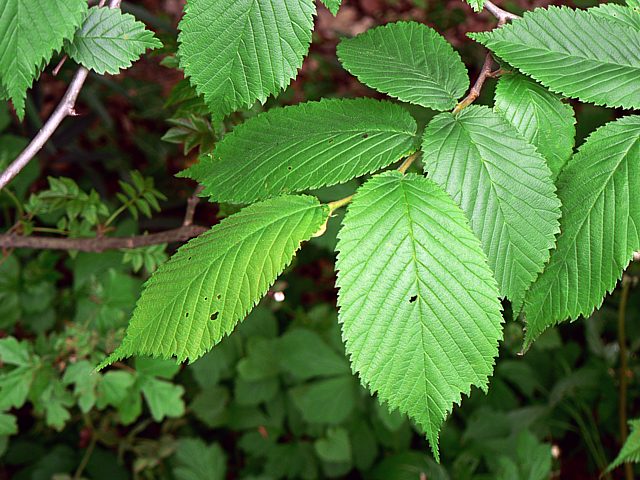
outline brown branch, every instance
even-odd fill
[[[106,250],[131,249],[153,245],[175,242],[183,242],[199,235],[208,230],[205,226],[193,225],[187,225],[174,229],[156,233],[127,237],[66,238],[62,237],[24,236],[13,234],[6,234],[0,235],[0,248],[18,248],[64,250],[73,250],[98,253]]]
[[[456,105],[452,112],[454,114],[458,113],[476,100],[480,94],[483,86],[487,78],[490,78],[493,74],[492,70],[494,61],[491,53],[487,53],[485,60],[478,77],[476,81],[465,98]]]
[[[194,214],[195,216],[195,210],[200,200],[199,193],[205,188],[202,186],[198,186],[195,190],[191,197],[187,200],[187,207],[185,212],[185,216],[183,222],[183,226],[188,226],[193,224]]]
[[[79,94],[89,74],[89,70],[84,67],[80,67],[74,76],[66,92],[57,107],[35,137],[16,159],[0,174],[0,190],[2,190],[35,156],[52,136],[63,120],[68,116],[76,116],[75,105]],[[109,8],[118,8],[123,0],[109,0]]]

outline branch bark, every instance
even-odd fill
[[[87,78],[89,71],[84,67],[80,67],[74,76],[66,92],[61,101],[47,121],[25,149],[0,175],[0,191],[35,157],[35,155],[39,152],[54,133],[64,119],[68,116],[76,116],[75,104],[79,94]],[[118,8],[123,0],[110,0],[108,4],[110,8]]]
[[[484,8],[493,15],[499,20],[499,25],[503,24],[510,20],[521,18],[521,17],[517,15],[504,10],[493,3],[489,0],[485,0]]]
[[[107,250],[130,249],[165,243],[178,242],[184,242],[205,232],[208,228],[197,225],[184,225],[178,228],[152,234],[127,237],[106,237],[84,238],[74,238],[35,236],[24,236],[13,234],[0,235],[0,248],[19,248],[61,250],[73,250],[98,253]]]
[[[458,113],[476,100],[480,94],[486,79],[492,76],[493,60],[491,53],[486,53],[485,60],[478,77],[476,81],[465,98],[456,105],[452,112],[454,115]]]

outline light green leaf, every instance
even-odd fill
[[[304,420],[309,423],[318,423],[336,425],[347,419],[353,410],[356,400],[356,389],[357,385],[351,375],[344,375],[338,377],[316,381],[306,384],[297,386],[291,389],[290,393],[293,403],[298,409]]]
[[[129,389],[134,385],[135,381],[134,375],[126,371],[109,371],[104,374],[97,386],[97,407],[101,409],[109,405],[117,407],[123,404],[126,400],[129,394]]]
[[[100,367],[132,355],[147,355],[165,357],[177,356],[178,361],[197,359],[233,330],[237,322],[245,317],[290,262],[301,244],[318,231],[327,218],[328,209],[310,196],[283,196],[250,206],[227,218],[207,232],[185,244],[149,278],[135,309],[123,343]]]
[[[62,382],[66,385],[74,384],[74,393],[77,398],[78,405],[83,413],[87,413],[92,409],[96,402],[96,386],[101,377],[95,371],[94,365],[85,360],[83,360],[71,365],[65,371]]]
[[[629,462],[640,463],[640,418],[638,419],[629,420],[630,433],[627,439],[615,460],[609,465],[606,471],[609,472],[621,465]]]
[[[562,203],[561,233],[557,240],[557,245],[544,272],[536,281],[527,295],[525,307],[527,325],[525,348],[547,328],[562,321],[588,315],[601,305],[605,295],[613,290],[636,250],[640,249],[640,175],[640,115],[623,117],[600,128],[591,135],[565,167],[558,180],[558,194]]]
[[[632,8],[640,8],[640,0],[626,0],[627,7],[628,6]]]
[[[26,90],[31,87],[33,81],[39,74],[43,65],[49,62],[53,52],[61,48],[65,40],[71,38],[76,29],[81,23],[87,8],[87,0],[1,0],[0,5],[0,64],[0,81],[13,103],[19,118],[23,119]]]
[[[341,3],[342,0],[321,0],[322,2],[326,7],[334,16],[337,14],[340,7]]]
[[[153,32],[146,30],[144,24],[137,21],[132,15],[123,13],[118,9],[93,7],[89,9],[88,13],[81,28],[77,30],[73,39],[66,47],[66,51],[73,60],[87,68],[101,74],[107,73],[116,74],[121,70],[129,67],[148,49],[162,48],[162,43],[154,36]]]
[[[498,351],[502,319],[497,287],[486,258],[462,211],[433,181],[413,174],[402,175],[398,172],[388,172],[374,177],[360,188],[348,210],[339,236],[338,275],[340,318],[347,351],[354,369],[365,384],[392,408],[396,408],[412,417],[425,431],[434,452],[438,457],[438,432],[453,404],[461,401],[461,393],[469,394],[471,385],[485,389]]]
[[[350,462],[352,453],[351,446],[347,430],[337,427],[328,429],[326,436],[315,441],[314,446],[316,452],[320,459],[326,462],[335,463]]]
[[[515,310],[519,310],[526,290],[542,270],[555,243],[555,235],[558,231],[560,210],[549,168],[539,153],[519,135],[515,128],[502,117],[484,106],[469,106],[457,115],[443,113],[432,119],[425,132],[423,146],[424,166],[430,177],[443,187],[463,209],[469,219],[473,230],[480,240],[499,285],[501,294],[513,301]]]
[[[152,417],[156,422],[160,422],[166,417],[179,417],[184,414],[185,406],[182,397],[184,393],[184,388],[180,385],[176,385],[169,382],[146,376],[140,378],[141,390],[143,395],[149,407]]]
[[[640,6],[633,8],[627,6],[610,3],[602,4],[597,7],[591,8],[587,11],[592,15],[603,18],[611,22],[616,23],[621,27],[630,28],[640,31]]]
[[[183,438],[179,440],[177,449],[174,457],[177,465],[173,469],[173,473],[177,480],[200,480],[204,479],[213,480],[224,480],[226,469],[226,459],[223,451],[218,444],[206,445],[202,440],[194,438]]]
[[[475,12],[479,12],[483,10],[484,4],[484,0],[465,0],[473,9]]]
[[[264,102],[268,96],[276,93],[288,85],[291,79],[295,77],[309,48],[315,5],[312,0],[241,0],[229,3],[216,0],[188,0],[185,10],[185,14],[180,24],[179,47],[180,64],[196,89],[203,96],[213,115],[214,119],[218,119],[241,108],[250,106],[257,100]]]
[[[441,111],[453,108],[458,100],[470,85],[466,69],[459,55],[445,39],[434,30],[425,25],[414,22],[398,22],[371,29],[353,38],[341,40],[337,50],[338,56],[345,69],[357,77],[363,83],[381,92],[404,101]]]
[[[600,105],[628,108],[640,108],[640,32],[629,28],[621,28],[619,24],[584,11],[552,6],[547,9],[538,9],[524,14],[523,18],[490,32],[472,33],[470,37],[486,46],[503,59],[557,93]]]
[[[17,434],[18,432],[17,418],[13,415],[4,412],[0,412],[0,436],[7,436]]]
[[[528,142],[532,144],[545,158],[555,180],[573,152],[575,133],[575,118],[573,108],[568,104],[563,103],[560,97],[527,77],[516,73],[501,76],[496,89],[494,109],[508,120]]]
[[[243,123],[219,143],[211,156],[201,157],[201,161],[180,175],[194,179],[204,185],[203,195],[209,195],[213,201],[248,203],[277,195],[341,183],[389,165],[415,149],[416,124],[411,115],[398,105],[362,98],[348,100],[336,99],[305,103],[289,107],[273,109]]]
[[[0,339],[0,362],[3,364],[26,367],[30,365],[30,360],[29,343],[25,341],[19,342],[15,337],[8,337]]]

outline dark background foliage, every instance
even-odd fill
[[[236,333],[192,366],[146,359],[117,364],[104,373],[86,375],[119,341],[144,279],[177,245],[167,245],[127,252],[85,253],[19,250],[3,252],[0,262],[0,345],[5,361],[0,370],[0,478],[33,479],[91,478],[260,479],[298,478],[429,479],[596,479],[620,448],[619,289],[593,317],[548,331],[525,356],[519,355],[523,334],[520,322],[507,322],[500,356],[488,395],[476,390],[453,414],[441,434],[442,465],[433,462],[424,438],[398,413],[389,413],[351,376],[336,321],[332,246],[340,219],[333,219],[327,235],[313,241]],[[460,51],[474,78],[485,54],[464,34],[491,28],[496,21],[487,14],[475,14],[460,0],[345,0],[337,19],[319,5],[311,51],[297,80],[277,99],[232,117],[223,124],[211,124],[202,105],[175,66],[176,28],[183,5],[179,0],[146,0],[122,5],[156,32],[165,45],[117,77],[92,75],[80,97],[75,118],[67,119],[37,158],[0,197],[2,228],[75,236],[94,235],[98,228],[121,235],[163,230],[179,226],[195,185],[173,175],[196,161],[199,150],[208,150],[226,129],[268,107],[324,97],[376,96],[341,68],[334,53],[338,39],[394,20],[411,19],[432,25]],[[0,105],[0,167],[4,167],[37,131],[63,94],[75,67],[70,61],[56,77],[48,67],[28,97],[26,121],[19,124],[6,104]],[[630,298],[625,320],[630,358],[627,398],[629,417],[640,415],[639,300],[635,286],[639,268],[633,264],[628,274]],[[579,144],[588,132],[617,116],[615,110],[576,104]],[[200,202],[194,222],[208,227],[233,211],[233,207]],[[348,184],[317,192],[323,200],[347,195],[356,185]],[[517,13],[548,3],[520,1],[502,5]],[[412,113],[424,125],[433,112],[415,106]],[[494,81],[490,80],[479,101],[490,103]],[[585,7],[597,2],[586,0],[570,5]],[[47,177],[66,177],[71,180],[49,182]],[[619,470],[608,478],[623,478]]]

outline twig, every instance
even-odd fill
[[[185,216],[183,222],[183,226],[188,226],[193,224],[194,214],[195,216],[195,211],[197,206],[200,201],[199,193],[205,188],[201,185],[196,188],[194,192],[187,202],[187,207],[185,212]]]
[[[418,154],[417,152],[411,155],[405,159],[401,165],[399,166],[397,170],[404,174],[415,160],[417,158]]]
[[[183,242],[199,235],[208,230],[205,226],[189,225],[174,229],[151,234],[126,237],[66,238],[43,236],[24,236],[13,234],[0,235],[0,248],[28,248],[32,249],[71,250],[99,253],[106,250],[125,249],[132,249],[147,246],[173,242]]]
[[[629,277],[625,275],[622,280],[622,289],[620,303],[618,310],[618,338],[620,357],[619,384],[619,419],[620,441],[621,445],[625,444],[628,435],[627,424],[627,405],[628,365],[625,326],[625,319],[628,300],[632,281]],[[626,480],[633,480],[633,470],[630,463],[625,463],[625,476]]]
[[[0,174],[0,191],[35,157],[54,133],[63,120],[68,116],[76,116],[75,104],[79,94],[88,76],[89,70],[84,67],[80,67],[74,76],[66,92],[61,101],[47,121],[38,133],[20,155],[9,165],[5,171]],[[109,8],[118,8],[123,0],[109,0]]]
[[[484,4],[484,8],[493,15],[500,21],[499,25],[503,24],[510,20],[521,18],[521,17],[517,15],[504,10],[493,3],[489,0],[485,0]]]
[[[452,112],[454,115],[458,113],[476,100],[480,94],[486,79],[492,76],[493,58],[491,53],[487,53],[485,60],[478,77],[476,81],[465,98],[456,105]]]

